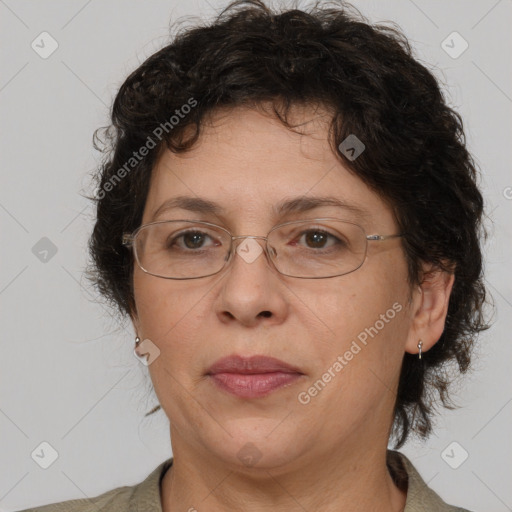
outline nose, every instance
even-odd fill
[[[232,247],[233,259],[239,257],[247,263],[252,263],[258,259],[263,254],[264,254],[270,267],[275,270],[272,259],[276,254],[275,249],[267,244],[267,237],[262,236],[244,235],[232,237],[233,243]],[[267,247],[268,249],[268,255],[267,252]]]
[[[261,253],[265,253],[266,237],[246,236],[236,237],[232,249],[232,259],[229,263],[222,280],[222,290],[219,296],[217,306],[217,313],[222,322],[228,322],[236,320],[246,326],[254,326],[262,321],[276,323],[282,322],[286,314],[287,306],[284,292],[279,274],[267,257],[263,258]]]

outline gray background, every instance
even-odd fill
[[[90,142],[94,128],[107,124],[108,105],[127,74],[167,42],[168,22],[184,15],[199,15],[206,18],[226,3],[209,0],[125,1],[115,0],[42,1],[0,0],[1,73],[0,77],[1,161],[0,215],[1,227],[0,317],[2,351],[0,374],[0,511],[8,511],[73,498],[90,497],[119,486],[137,483],[171,454],[167,420],[161,411],[148,419],[143,416],[156,402],[146,370],[133,356],[134,335],[130,324],[119,326],[106,306],[102,305],[83,277],[87,238],[94,222],[91,204],[79,194],[92,192],[88,174],[100,161]],[[424,444],[410,442],[401,450],[410,457],[424,478],[446,501],[475,511],[496,512],[512,510],[512,445],[510,440],[512,409],[510,330],[512,326],[511,239],[512,184],[511,165],[511,0],[450,1],[404,0],[389,2],[354,0],[354,4],[373,21],[394,20],[404,29],[422,62],[435,67],[451,101],[464,116],[469,145],[481,170],[492,236],[486,245],[487,282],[497,304],[493,327],[481,337],[475,359],[475,371],[459,383],[457,398],[461,410],[441,412],[435,434]],[[46,440],[58,453],[58,459],[47,469],[42,469],[30,455]],[[45,60],[30,45],[44,30],[50,33],[60,46]],[[456,59],[447,54],[441,43],[455,30],[468,42],[469,48]],[[453,460],[462,460],[465,449],[469,456],[456,470],[446,463],[446,447]],[[58,252],[41,253],[48,241],[38,242],[47,236]],[[462,40],[448,39],[453,52],[461,49]]]

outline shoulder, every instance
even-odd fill
[[[160,482],[168,468],[172,465],[172,458],[163,462],[149,474],[145,480],[133,486],[125,486],[114,489],[92,498],[78,499],[70,500],[18,511],[19,512],[90,512],[92,509],[95,512],[128,512],[131,510],[146,510],[161,511],[160,486]]]
[[[471,512],[469,510],[454,506],[447,503],[432,489],[427,485],[410,460],[403,454],[397,451],[388,450],[388,465],[395,481],[399,487],[404,485],[407,490],[406,506],[403,512]]]
[[[27,509],[19,512],[84,512],[94,510],[98,512],[107,511],[115,512],[128,511],[128,507],[130,502],[130,496],[132,495],[134,487],[120,487],[95,497],[87,499],[78,499],[45,505],[40,507]]]

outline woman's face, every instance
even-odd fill
[[[326,453],[374,452],[375,445],[386,446],[404,350],[415,352],[414,295],[408,284],[406,262],[399,238],[369,243],[365,263],[353,273],[326,279],[298,279],[281,275],[270,266],[264,253],[250,263],[236,253],[229,266],[217,275],[191,280],[162,279],[145,273],[136,265],[133,277],[137,312],[133,323],[140,340],[149,339],[161,352],[148,367],[160,404],[170,420],[173,452],[184,452],[238,466],[257,463],[259,467],[279,469],[299,467]],[[213,116],[213,123],[204,127],[198,144],[191,151],[181,155],[165,152],[154,169],[142,224],[157,220],[194,219],[218,223],[235,235],[266,235],[274,225],[288,221],[319,217],[335,217],[360,224],[368,234],[394,234],[399,231],[389,207],[357,177],[346,170],[332,152],[327,141],[327,125],[314,112],[298,111],[296,120],[305,122],[306,135],[293,134],[276,120],[255,111],[237,109]],[[210,367],[221,358],[233,355],[248,356],[261,355],[277,358],[299,370],[286,384],[262,396],[239,396],[218,386],[219,378],[207,374]],[[314,198],[332,196],[367,213],[363,216],[354,209],[323,205],[305,212],[276,216],[272,207],[293,198]],[[156,220],[153,213],[168,199],[180,196],[205,199],[219,206],[218,216],[178,208],[165,211]]]

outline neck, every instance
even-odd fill
[[[316,454],[316,460],[309,460],[293,467],[261,468],[241,469],[228,462],[190,450],[174,450],[174,462],[161,481],[162,512],[170,512],[176,510],[222,512],[237,510],[252,512],[271,509],[275,512],[295,510],[312,510],[354,512],[362,510],[384,512],[403,512],[407,494],[396,487],[386,465],[386,446],[377,453],[374,449],[364,452],[331,450],[324,454]]]

